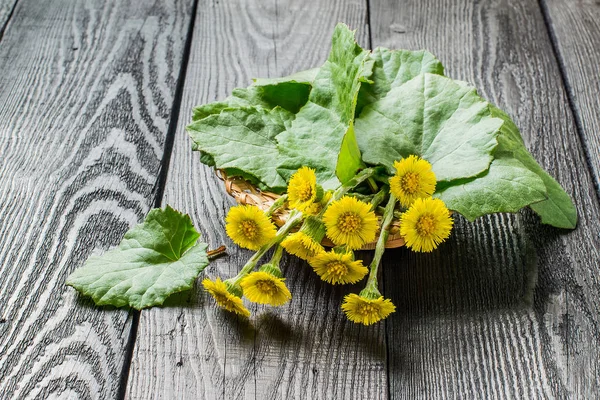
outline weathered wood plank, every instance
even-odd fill
[[[199,289],[180,297],[169,307],[142,311],[130,376],[127,397],[132,399],[157,398],[251,398],[262,399],[281,398],[332,399],[387,398],[386,358],[383,325],[370,328],[359,327],[347,322],[340,309],[342,297],[350,288],[335,289],[321,282],[306,264],[286,257],[284,272],[294,296],[292,303],[278,309],[251,307],[253,315],[248,322],[234,317],[216,308],[213,301]],[[225,235],[224,218],[233,201],[225,194],[223,185],[212,170],[200,164],[184,129],[193,106],[223,98],[235,87],[248,85],[253,76],[279,76],[322,64],[327,55],[334,24],[341,20],[359,30],[359,42],[366,44],[366,5],[361,1],[272,1],[274,2],[200,1],[182,103],[182,116],[179,122],[166,191],[165,202],[189,213],[213,248],[224,243],[229,247],[229,256],[213,262],[207,271],[209,276],[232,277],[251,254],[240,250]]]
[[[182,49],[191,16],[191,1],[161,2],[116,1],[98,2],[59,0],[20,0],[0,47],[0,398],[115,398],[132,321],[126,311],[94,307],[64,285],[65,277],[83,262],[92,251],[105,249],[118,243],[126,230],[141,219],[152,205],[175,88],[180,69]]]
[[[394,398],[567,398],[594,398],[600,388],[599,318],[600,282],[597,272],[600,256],[600,240],[597,227],[600,211],[591,178],[541,12],[536,1],[498,0],[490,2],[418,0],[398,2],[390,0],[371,2],[372,41],[374,45],[411,49],[428,48],[441,59],[449,76],[471,82],[486,97],[507,111],[522,130],[527,144],[539,161],[573,196],[581,217],[578,228],[570,233],[542,226],[531,212],[482,218],[472,225],[459,218],[452,239],[435,254],[415,255],[403,250],[388,254],[385,267],[386,292],[398,306],[398,312],[388,320],[390,392]]]
[[[600,88],[600,2],[591,0],[542,0],[542,9],[546,14],[553,40],[555,44],[562,70],[565,75],[567,90],[574,109],[576,119],[589,159],[589,164],[593,171],[597,189],[600,195],[600,110],[598,99]]]
[[[2,38],[5,28],[16,5],[19,0],[0,0],[0,39]]]

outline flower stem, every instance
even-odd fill
[[[330,199],[317,216],[320,220],[327,209],[333,202],[338,200],[344,196],[349,191],[374,175],[376,171],[372,168],[367,168],[361,171],[345,184],[336,189]]]
[[[382,203],[390,189],[386,186],[384,186],[374,195],[370,202],[371,204],[371,209],[373,210],[377,209],[381,201]]]
[[[277,199],[274,202],[267,211],[265,211],[266,216],[271,217],[278,209],[282,207],[287,199],[287,194],[283,194]]]
[[[277,245],[277,246],[268,264],[279,265],[283,254],[283,248],[281,245]]]
[[[342,197],[346,193],[363,182],[371,178],[376,172],[374,168],[366,168],[360,172],[347,182],[335,191],[333,198],[339,191],[339,196],[336,200]]]
[[[389,236],[389,228],[394,216],[394,210],[397,200],[395,196],[391,193],[383,215],[380,234],[376,245],[374,257],[370,265],[370,271],[368,280],[365,288],[362,293],[369,294],[374,297],[381,296],[378,287],[377,274],[381,259],[385,250],[385,245]]]
[[[367,182],[372,193],[376,193],[378,190],[378,186],[376,182],[373,178],[374,177],[369,177],[367,180]]]

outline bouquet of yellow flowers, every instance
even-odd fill
[[[345,297],[342,308],[351,321],[368,325],[384,319],[395,310],[395,306],[380,294],[377,274],[394,215],[400,215],[400,231],[410,249],[421,252],[431,252],[450,235],[453,223],[450,212],[442,200],[430,197],[435,193],[436,179],[430,163],[412,154],[394,163],[396,173],[385,182],[377,173],[377,169],[369,168],[362,170],[349,182],[333,190],[326,191],[318,184],[314,168],[302,167],[291,176],[286,193],[265,212],[255,205],[239,205],[231,208],[226,220],[226,232],[238,246],[256,251],[236,276],[225,281],[205,279],[202,284],[222,308],[246,316],[250,314],[241,299],[242,295],[252,302],[277,306],[284,304],[292,298],[279,266],[284,250],[308,262],[318,276],[329,284],[354,284],[369,275],[364,289],[358,294],[350,294]],[[378,236],[373,260],[368,268],[355,258],[354,252],[373,240]],[[285,224],[277,230],[269,216],[282,207],[289,207],[289,215]],[[375,177],[384,184],[373,196],[359,194],[361,186],[369,180],[375,185]],[[260,259],[272,248],[276,248],[270,261],[257,268]],[[325,236],[336,245],[327,251],[321,243]],[[376,211],[382,202],[386,203],[379,219]]]
[[[441,62],[428,52],[378,48],[372,51],[361,49],[344,23],[335,27],[330,55],[323,66],[281,78],[257,79],[249,87],[237,89],[224,100],[196,107],[187,130],[202,162],[227,176],[242,179],[259,193],[274,193],[277,197],[267,209],[246,203],[231,208],[226,218],[226,232],[236,245],[255,251],[236,276],[226,279],[204,279],[202,284],[220,307],[244,316],[251,315],[241,298],[257,303],[281,306],[292,298],[280,268],[283,251],[307,261],[322,280],[333,285],[358,283],[368,275],[363,291],[345,296],[341,308],[352,322],[370,325],[388,317],[396,308],[379,290],[378,269],[390,235],[399,235],[408,249],[417,252],[431,252],[449,237],[453,226],[453,216],[459,215],[471,221],[486,214],[517,211],[528,206],[541,217],[541,222],[562,228],[574,228],[578,217],[569,196],[538,164],[526,148],[519,131],[508,115],[481,97],[469,84],[446,77]],[[67,283],[99,303],[142,308],[161,304],[168,295],[191,288],[200,273],[218,252],[207,252],[189,217],[169,208],[152,210],[143,223],[128,231],[119,247],[91,259],[67,278]],[[373,261],[367,268],[354,252],[376,241]],[[261,261],[272,250],[268,263]]]

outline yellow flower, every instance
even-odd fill
[[[218,305],[228,311],[247,317],[251,316],[249,310],[244,306],[241,298],[230,292],[230,291],[226,283],[217,278],[214,282],[209,279],[205,279],[201,282],[206,291],[210,293]]]
[[[300,211],[304,211],[311,208],[318,199],[318,188],[316,179],[315,170],[307,167],[303,167],[291,176],[287,190],[289,206]]]
[[[240,205],[231,208],[226,218],[226,231],[228,235],[235,243],[241,247],[253,250],[257,250],[274,238],[276,234],[276,228],[262,210],[255,206],[247,205]]]
[[[320,202],[316,202],[306,208],[303,212],[306,216],[307,215],[315,216],[321,212],[321,211],[327,204],[331,198],[334,192],[330,191],[326,191],[328,192],[324,192],[323,197]]]
[[[290,300],[292,296],[285,284],[284,279],[263,271],[249,273],[245,278],[243,278],[240,284],[243,290],[244,294],[250,301],[261,304],[269,304],[275,306],[279,306],[284,304]]]
[[[453,225],[453,221],[448,210],[443,201],[439,199],[428,198],[426,199],[417,199],[413,204],[401,217],[400,232],[404,238],[407,246],[415,251],[424,252],[430,252],[438,246],[442,242],[449,237]]]
[[[325,281],[332,284],[342,284],[355,283],[361,280],[367,274],[368,270],[363,264],[361,260],[354,260],[351,252],[341,254],[333,252],[326,252],[322,251],[309,262],[317,274]]]
[[[378,221],[374,212],[370,210],[370,205],[358,200],[353,197],[342,197],[341,199],[333,202],[328,208],[323,215],[323,222],[325,223],[327,236],[338,246],[345,245],[349,250],[359,249],[365,244],[374,240],[376,234],[378,229]]]
[[[399,161],[394,162],[394,167],[396,171],[395,175],[389,179],[391,193],[397,197],[402,206],[408,207],[418,198],[424,198],[429,197],[434,193],[436,184],[436,177],[429,162],[414,155],[410,156]]]
[[[349,320],[356,323],[360,323],[366,325],[370,325],[388,317],[392,313],[395,311],[395,305],[388,299],[384,299],[383,295],[377,298],[371,299],[354,294],[350,294],[345,296],[342,308]]]
[[[315,241],[312,237],[301,231],[288,235],[281,243],[281,245],[287,252],[307,261],[324,250],[321,244]]]

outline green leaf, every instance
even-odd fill
[[[443,200],[450,209],[456,211],[471,221],[482,215],[499,212],[515,212],[526,206],[546,199],[546,189],[543,181],[534,173],[529,170],[518,160],[509,158],[496,158],[490,166],[489,170],[482,175],[448,187],[437,190],[434,196]]]
[[[332,188],[339,184],[335,171],[342,142],[352,123],[358,93],[361,83],[371,75],[372,64],[365,65],[367,54],[354,40],[354,33],[343,24],[338,24],[334,32],[331,51],[327,61],[318,71],[312,80],[312,87],[307,101],[295,115],[280,105],[273,107],[262,94],[260,98],[255,98],[253,94],[237,92],[228,101],[226,106],[214,104],[197,112],[201,118],[193,122],[187,128],[195,148],[205,154],[202,159],[228,171],[241,171],[253,177],[265,187],[275,191],[284,191],[288,177],[303,165],[316,169],[318,181],[326,188]],[[281,92],[273,92],[277,102],[281,104]],[[251,98],[254,106],[239,106]]]
[[[529,207],[541,217],[541,222],[555,227],[569,229],[574,229],[577,224],[577,211],[572,202],[570,197],[552,177],[544,171],[539,171],[538,174],[543,179],[548,195],[548,199],[531,205]]]
[[[496,137],[503,120],[491,116],[488,102],[482,99],[473,88],[461,82],[442,76],[426,73],[390,90],[383,98],[365,107],[355,122],[356,135],[365,163],[380,164],[391,170],[395,161],[412,154],[418,155],[429,161],[432,165],[438,181],[449,181],[477,176],[488,169],[493,157],[492,153],[497,144]]]
[[[527,150],[522,139],[518,128],[507,114],[496,107],[492,105],[491,110],[494,116],[502,119],[504,123],[500,131],[500,135],[498,139],[499,144],[496,153],[499,155],[505,154],[504,157],[510,156],[518,160],[528,169],[539,176],[545,185],[547,195],[547,199],[530,205],[531,209],[540,215],[542,223],[561,228],[574,229],[577,223],[577,211],[569,196],[562,188],[537,162],[534,158]]]
[[[144,222],[136,226],[127,232],[118,247],[99,256],[91,256],[82,267],[74,271],[67,279],[66,284],[73,287],[86,296],[91,296],[97,305],[129,306],[139,309],[161,304],[171,294],[190,289],[199,273],[208,265],[209,261],[206,253],[207,245],[201,242],[197,243],[200,235],[194,228],[189,216],[182,214],[167,205],[166,209],[154,209],[149,212]]]
[[[285,189],[286,182],[275,169],[281,162],[280,152],[276,136],[286,130],[294,115],[278,107],[268,110],[258,107],[227,108],[217,114],[212,115],[193,123],[187,127],[190,136],[204,154],[210,154],[217,168],[225,169],[228,174],[234,176],[239,175],[239,171],[244,171],[247,177],[254,177],[253,181],[260,182],[266,187],[280,191]]]
[[[352,122],[347,132],[343,139],[342,144],[340,149],[336,166],[336,175],[341,183],[345,184],[355,176],[359,169],[366,167],[362,160],[361,153],[356,140]]]
[[[334,188],[340,184],[335,174],[339,152],[344,138],[351,126],[354,116],[358,92],[362,83],[371,73],[372,64],[365,65],[368,52],[364,50],[355,42],[354,34],[345,24],[338,24],[334,31],[330,55],[315,77],[308,101],[296,116],[289,130],[282,132],[277,138],[282,156],[282,164],[277,170],[286,180],[296,170],[302,166],[308,166],[315,169],[319,180],[325,188]]]
[[[443,65],[434,55],[427,51],[423,50],[418,51],[402,50],[391,50],[386,48],[378,47],[369,55],[369,60],[373,62],[373,72],[368,83],[362,85],[359,95],[356,113],[359,114],[365,106],[374,102],[384,97],[392,89],[399,86],[421,74],[428,73],[443,75],[444,71]]]
[[[307,70],[301,71],[288,76],[276,78],[258,78],[254,79],[254,86],[262,86],[273,85],[283,83],[296,83],[311,86],[315,79],[320,69],[321,68],[315,68]]]
[[[226,109],[232,108],[253,107],[261,107],[269,110],[279,107],[284,109],[292,113],[297,113],[303,105],[307,102],[311,86],[307,83],[290,82],[280,81],[282,82],[266,85],[253,85],[246,88],[242,88],[234,89],[231,96],[220,102],[215,102],[193,108],[192,121],[197,121],[212,115],[217,114]]]

